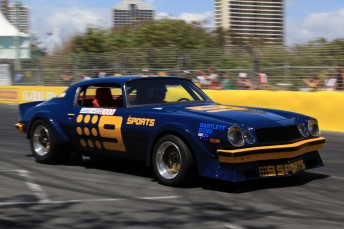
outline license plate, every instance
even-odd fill
[[[271,177],[284,176],[292,174],[295,174],[302,171],[306,169],[305,163],[304,163],[303,159],[295,159],[295,160],[284,162],[286,163],[274,164],[268,164],[259,166],[258,169],[260,177]]]

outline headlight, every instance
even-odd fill
[[[243,132],[244,140],[249,144],[254,144],[255,142],[256,141],[254,136],[252,132],[250,131],[245,131]]]
[[[243,133],[240,127],[238,126],[233,126],[228,129],[228,139],[229,141],[233,146],[240,147],[244,145],[244,140]]]
[[[298,125],[297,126],[299,131],[303,137],[308,137],[309,135],[309,133],[305,125],[301,124],[300,124]]]
[[[320,132],[317,120],[315,119],[310,119],[308,122],[308,126],[307,124],[308,130],[312,136],[319,136],[320,134]]]

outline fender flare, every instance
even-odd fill
[[[57,119],[54,119],[51,113],[47,111],[42,111],[37,113],[30,119],[29,123],[30,123],[27,130],[27,139],[30,139],[30,134],[32,126],[32,125],[35,121],[39,119],[42,120],[47,123],[47,124],[51,129],[56,139],[55,139],[57,144],[62,144],[67,143],[70,141],[68,137],[63,130],[56,120]]]
[[[208,151],[206,147],[201,143],[197,137],[197,133],[196,133],[190,129],[186,128],[179,123],[169,123],[165,125],[158,128],[153,134],[150,138],[148,144],[148,149],[146,161],[147,166],[151,167],[151,160],[154,146],[156,141],[162,136],[168,134],[173,134],[185,141],[185,142],[190,149],[196,161],[196,165],[200,165],[202,161],[206,158],[215,158],[216,156]]]

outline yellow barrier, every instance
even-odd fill
[[[56,87],[34,86],[0,86],[0,103],[5,104],[17,104],[34,101],[47,100],[51,98],[55,97],[59,95],[65,90],[66,90],[66,87]]]
[[[331,91],[309,92],[275,91],[253,90],[246,91],[236,90],[204,90],[213,100],[222,104],[261,107],[285,110],[297,112],[317,118],[322,130],[339,131],[344,132],[344,92]],[[46,100],[59,95],[67,88],[65,87],[24,86],[0,86],[0,103],[5,104],[18,104],[33,101]]]
[[[221,90],[217,91],[213,90],[205,90],[206,93],[215,101],[223,104],[261,107],[277,109],[291,111],[300,113],[314,117],[318,119],[321,130],[340,131],[344,131],[344,93],[336,91],[303,92],[289,91],[275,91],[253,90],[248,91],[234,90]]]

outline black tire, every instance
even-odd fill
[[[165,135],[158,140],[155,145],[153,150],[152,163],[155,175],[160,183],[169,186],[180,187],[194,185],[198,177],[196,168],[196,164],[194,159],[187,145],[181,139],[176,136],[172,135]]]
[[[47,164],[59,164],[63,163],[67,161],[70,155],[70,151],[66,146],[63,150],[63,147],[56,144],[55,137],[50,127],[42,120],[36,120],[33,124],[31,129],[30,136],[30,143],[32,152],[37,162]]]

